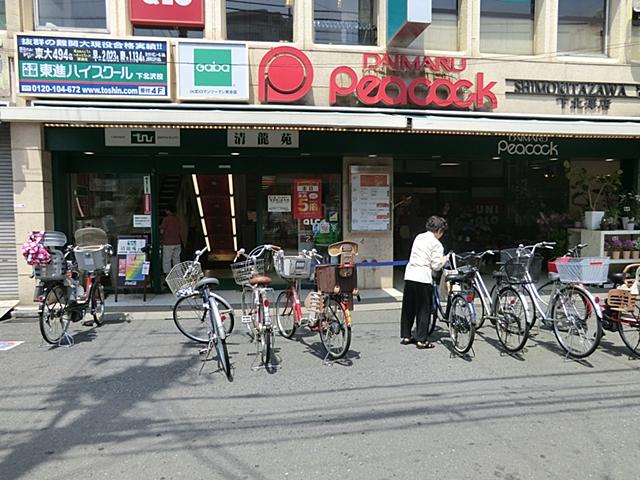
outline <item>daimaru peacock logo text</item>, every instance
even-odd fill
[[[203,49],[195,48],[193,53],[194,63],[194,85],[204,87],[217,87],[232,86],[233,82],[232,73],[232,51],[229,49]]]
[[[541,135],[509,135],[506,140],[504,139],[497,142],[497,155],[528,156],[541,156],[558,157],[558,145],[547,136]]]

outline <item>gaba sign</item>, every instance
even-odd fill
[[[130,10],[130,19],[132,24],[137,25],[148,25],[152,26],[163,25],[195,27],[204,27],[204,0],[129,0]]]
[[[496,85],[495,81],[486,82],[483,72],[476,73],[474,81],[466,79],[451,79],[451,74],[464,71],[467,65],[466,60],[461,58],[456,64],[455,59],[447,57],[432,57],[364,53],[363,58],[363,71],[384,70],[382,75],[367,74],[359,76],[354,69],[348,66],[338,66],[329,75],[329,103],[334,106],[341,97],[353,95],[364,105],[412,106],[423,107],[431,106],[444,107],[453,106],[464,109],[489,107],[494,110],[498,105],[497,98],[492,89]],[[259,67],[259,98],[260,102],[290,103],[300,100],[311,90],[314,76],[314,69],[308,57],[298,49],[286,46],[273,49],[264,56]],[[388,71],[395,72],[407,72],[418,76],[407,83],[400,75],[387,75]],[[425,71],[430,71],[434,73],[445,72],[450,75],[446,78],[426,78]]]

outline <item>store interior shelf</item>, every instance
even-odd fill
[[[568,228],[569,238],[569,248],[579,243],[588,245],[582,250],[582,256],[587,257],[600,257],[605,256],[605,240],[611,240],[615,238],[622,240],[630,239],[633,240],[640,238],[640,230],[588,230],[586,229]],[[640,259],[620,259],[611,259],[611,265],[620,264],[640,263]]]

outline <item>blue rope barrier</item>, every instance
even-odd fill
[[[399,261],[369,262],[361,262],[356,264],[357,267],[372,267],[393,266],[403,266],[407,265],[408,261],[409,260],[401,260]]]

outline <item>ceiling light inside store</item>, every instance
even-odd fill
[[[553,157],[553,158],[548,159],[551,161],[558,161],[558,158],[557,157]]]
[[[241,154],[238,152],[231,152],[230,155],[233,156],[238,156]]]
[[[85,151],[84,154],[87,155],[93,155],[96,153],[92,151]]]
[[[603,161],[608,162],[612,162],[616,160],[613,158],[607,158]]]
[[[431,158],[433,159],[437,159],[441,158],[441,155],[432,155]]]
[[[530,168],[534,170],[540,170],[542,167],[539,165],[531,165]]]
[[[458,166],[462,165],[458,162],[444,162],[440,163],[440,166]]]
[[[499,156],[496,156],[492,157],[492,160],[499,160],[502,158]]]
[[[301,154],[300,152],[300,156],[310,156],[311,154],[306,152],[302,152]]]
[[[369,154],[368,157],[370,158],[374,158],[378,156],[375,154]]]

